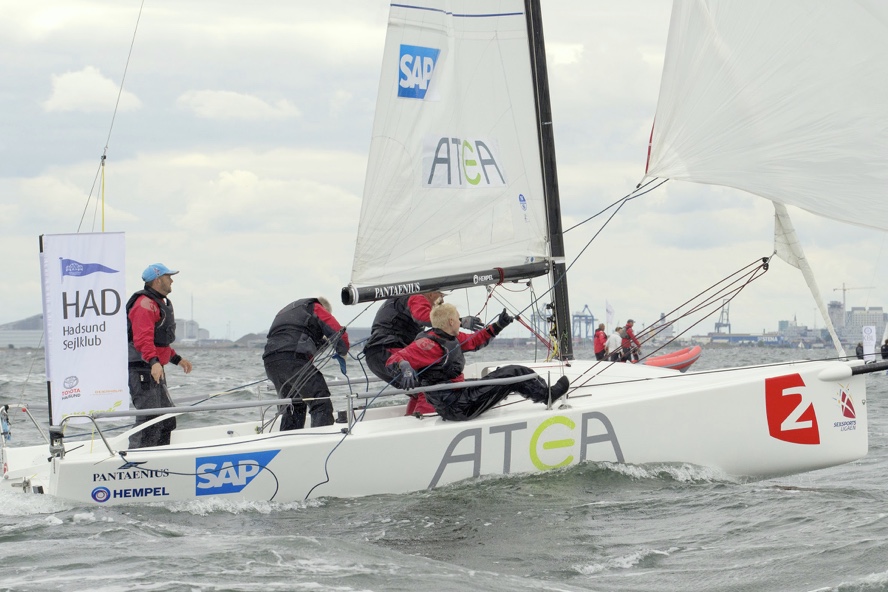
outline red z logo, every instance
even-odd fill
[[[765,395],[766,409],[769,432],[772,437],[783,441],[800,444],[819,444],[820,440],[818,424],[813,404],[809,403],[806,406],[800,387],[806,386],[798,373],[765,380]]]

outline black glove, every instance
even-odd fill
[[[344,358],[348,354],[349,348],[341,338],[336,341],[335,346],[335,350],[338,355]]]
[[[484,328],[484,325],[479,317],[473,316],[468,316],[460,318],[460,327],[472,331],[478,331]]]
[[[401,389],[408,390],[414,388],[416,385],[416,373],[407,361],[402,360],[398,364],[401,373],[400,380]]]
[[[505,307],[497,320],[493,322],[491,326],[493,327],[494,335],[498,335],[505,327],[512,323],[513,317],[508,314]]]

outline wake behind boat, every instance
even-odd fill
[[[342,290],[344,303],[366,302],[408,293],[487,286],[492,292],[508,282],[547,278],[553,301],[553,361],[524,363],[553,385],[561,375],[571,380],[570,394],[554,408],[514,397],[469,422],[449,422],[435,416],[406,417],[404,405],[378,405],[388,392],[349,395],[348,423],[279,433],[276,421],[266,420],[174,430],[169,446],[127,450],[130,431],[110,438],[94,423],[98,439],[88,442],[65,441],[60,424],[51,430],[50,446],[12,448],[3,437],[4,485],[90,504],[193,499],[213,495],[252,500],[297,500],[318,496],[354,496],[422,490],[478,476],[547,471],[583,462],[644,463],[687,463],[711,467],[737,479],[758,479],[819,469],[859,459],[868,452],[865,373],[885,368],[856,361],[801,362],[691,373],[653,365],[573,360],[565,261],[540,9],[537,0],[450,2],[426,0],[391,6],[380,86],[351,283]],[[709,25],[757,31],[741,18],[746,3],[738,3],[740,13],[729,19],[688,18],[695,26],[671,28],[664,85],[678,50],[709,34]],[[470,364],[465,377],[483,380],[498,364]],[[706,2],[676,2],[676,15],[706,10]],[[654,133],[651,170],[656,170],[658,155],[671,153],[657,143],[664,134]],[[249,404],[271,410],[283,403],[272,399]],[[140,413],[91,413],[93,419]],[[658,110],[657,129],[672,129]],[[694,357],[685,351],[681,364]],[[180,415],[192,409],[172,409]]]

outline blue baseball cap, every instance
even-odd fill
[[[164,275],[174,275],[180,272],[176,270],[171,270],[162,263],[155,263],[148,266],[142,273],[141,277],[144,282],[150,282]]]

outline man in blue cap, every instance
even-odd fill
[[[164,367],[168,362],[179,365],[187,375],[192,369],[192,364],[186,359],[177,354],[171,346],[175,339],[175,321],[173,305],[167,297],[172,288],[173,276],[180,272],[172,270],[159,262],[146,267],[141,276],[145,284],[143,288],[132,295],[126,305],[128,323],[128,346],[129,388],[133,404],[136,409],[148,409],[174,406],[166,390]],[[131,436],[129,441],[130,449],[170,444],[170,434],[176,426],[176,418],[170,418],[150,426]],[[138,426],[158,416],[137,417],[134,425]]]

